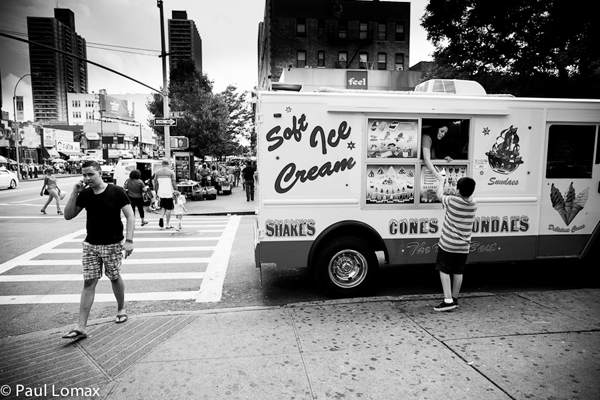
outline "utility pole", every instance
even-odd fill
[[[170,118],[170,113],[168,101],[167,74],[167,65],[166,60],[167,54],[165,50],[164,16],[163,7],[163,0],[157,0],[157,5],[160,11],[161,42],[161,51],[163,78],[163,89],[162,93],[163,99],[163,118]],[[165,157],[169,160],[171,159],[170,138],[170,127],[166,124],[163,128],[164,130],[165,152]]]

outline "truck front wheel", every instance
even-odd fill
[[[331,242],[317,255],[314,271],[317,283],[330,295],[334,297],[353,297],[363,294],[371,288],[375,279],[378,268],[377,256],[365,240],[353,237],[342,237]]]

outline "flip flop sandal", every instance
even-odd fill
[[[40,211],[42,214],[46,214],[48,213],[44,210],[40,210]]]
[[[64,339],[78,340],[87,338],[87,334],[81,332],[81,331],[74,329],[61,337]]]
[[[167,229],[172,229],[175,227],[170,225],[165,228]]]
[[[125,314],[118,314],[117,316],[116,314],[115,323],[117,323],[118,324],[126,322],[128,320],[128,316]]]

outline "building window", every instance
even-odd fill
[[[301,51],[297,51],[297,68],[304,68],[306,65],[306,51],[300,50]]]
[[[396,23],[395,40],[398,41],[405,41],[405,33],[404,24],[402,23]]]
[[[359,55],[359,68],[362,69],[369,69],[368,58],[368,53],[366,52],[361,52]]]
[[[75,112],[73,112],[73,118],[78,119],[82,118],[81,117],[81,112],[77,111]]]
[[[348,38],[347,37],[347,21],[339,21],[338,26],[338,37],[342,39]]]
[[[387,68],[387,54],[385,53],[379,53],[378,56],[378,70],[386,70]]]
[[[88,108],[93,108],[94,106],[94,102],[90,100],[86,100],[85,103],[85,107]]]
[[[72,106],[76,108],[82,107],[81,106],[81,104],[80,100],[72,100]]]
[[[341,68],[346,68],[347,66],[347,52],[339,52],[338,55],[338,67]]]
[[[320,35],[324,35],[325,33],[325,20],[323,19],[318,19],[317,24],[317,34]]]
[[[324,67],[325,65],[325,52],[323,51],[318,51],[318,59],[317,66],[320,67]]]
[[[395,56],[395,67],[394,69],[398,71],[403,71],[404,69],[404,53],[396,53]]]
[[[387,24],[385,23],[378,23],[378,40],[383,41],[387,40]]]
[[[361,22],[359,25],[359,39],[368,39],[368,23],[366,22]]]
[[[86,112],[86,119],[87,121],[94,120],[94,112]]]
[[[296,29],[296,33],[297,37],[305,38],[306,36],[306,19],[302,18],[298,18],[297,21]]]

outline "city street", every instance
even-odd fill
[[[154,312],[188,311],[256,306],[274,306],[327,299],[305,269],[295,270],[266,268],[261,271],[255,267],[253,249],[253,215],[210,216],[185,215],[181,232],[158,229],[158,214],[147,213],[149,224],[141,228],[138,216],[136,227],[134,254],[123,263],[122,271],[126,286],[127,311],[132,315]],[[0,259],[0,337],[9,336],[68,325],[76,322],[81,284],[81,243],[85,234],[85,212],[70,222],[55,214],[55,205],[48,205],[48,215],[38,213],[46,198],[38,196],[43,181],[23,181],[16,190],[0,190],[0,240],[3,244]],[[469,266],[463,288],[464,293],[490,292],[497,293],[532,290],[566,289],[599,287],[598,281],[593,279],[593,269],[576,260],[549,261],[476,265]],[[431,266],[414,267],[382,267],[379,285],[373,296],[435,295],[440,293],[439,279]],[[90,319],[109,317],[115,313],[115,302],[108,280],[104,277],[99,284]],[[245,202],[241,188],[235,188],[232,195],[212,202],[211,206],[227,201]],[[61,177],[58,185],[68,192],[79,177]]]

